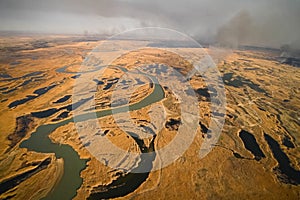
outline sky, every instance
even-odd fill
[[[234,45],[251,45],[273,47],[280,47],[281,45],[288,44],[300,48],[300,0],[183,0],[0,0],[0,30],[9,31],[24,31],[46,33],[106,34],[111,35],[135,28],[154,26],[159,27],[170,28],[188,35],[198,40],[211,43],[215,42]]]

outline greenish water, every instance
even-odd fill
[[[21,148],[27,148],[28,150],[43,153],[55,153],[56,158],[63,158],[64,162],[64,171],[63,175],[61,179],[52,192],[47,195],[44,199],[72,199],[76,194],[77,189],[81,186],[83,180],[80,176],[80,172],[86,167],[87,160],[80,159],[78,154],[71,146],[64,144],[58,144],[54,143],[49,139],[48,135],[52,132],[59,127],[67,124],[73,122],[73,118],[53,124],[42,125],[38,127],[34,133],[32,133],[29,139],[22,142],[20,145]],[[164,92],[162,88],[159,84],[154,84],[154,89],[152,93],[142,100],[140,102],[127,106],[125,106],[114,109],[114,113],[128,112],[128,107],[130,111],[137,110],[152,104],[161,100],[164,98]],[[74,117],[76,122],[83,121],[95,118],[95,113],[87,113]],[[96,115],[98,118],[113,114],[110,108],[109,110],[105,110],[96,112]],[[158,83],[156,78],[148,75],[154,83]],[[130,184],[135,185],[134,181]],[[40,177],[46,179],[49,177]]]

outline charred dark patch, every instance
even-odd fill
[[[266,111],[266,109],[262,108],[263,107],[258,107],[259,110],[267,112]]]
[[[236,152],[232,152],[235,158],[241,159],[245,159],[245,157],[244,157],[238,153]]]
[[[8,94],[17,90],[17,88],[14,88],[10,89],[6,91],[2,92],[2,94]]]
[[[218,117],[224,117],[226,115],[224,113],[214,112],[211,114]]]
[[[114,84],[115,83],[107,83],[103,89],[103,90],[107,90],[111,88]]]
[[[46,41],[40,40],[36,40],[38,41],[33,41],[31,44],[33,49],[46,48],[50,47],[49,43]]]
[[[13,92],[20,88],[24,87],[30,84],[30,83],[42,80],[42,78],[46,75],[44,74],[40,75],[42,76],[31,76],[31,75],[39,74],[43,72],[38,72],[40,73],[36,73],[32,74],[33,73],[27,74],[30,75],[30,77],[29,79],[25,80],[20,84],[17,86],[13,88],[6,87],[2,88],[0,88],[0,91],[3,91],[2,94],[8,94]],[[24,76],[20,78],[27,78],[27,75]],[[20,79],[18,78],[13,78],[10,80],[16,79]]]
[[[56,108],[51,108],[43,111],[35,112],[33,112],[31,113],[33,117],[39,118],[43,118],[48,117],[54,114],[60,110]]]
[[[0,78],[2,78],[7,79],[12,77],[8,74],[3,72],[0,73]]]
[[[139,78],[134,79],[137,81],[137,85],[141,85],[145,84],[145,82],[140,80]]]
[[[53,121],[57,121],[67,118],[69,116],[69,112],[67,111],[65,111],[63,112],[56,117],[57,118],[50,120]]]
[[[13,77],[9,76],[5,77],[8,78],[4,80],[6,81],[12,81],[20,79],[25,79],[31,77],[37,76],[42,74],[45,72],[39,71],[35,71],[37,72],[32,72],[19,77]]]
[[[29,101],[38,97],[39,96],[31,95],[27,95],[26,98],[25,98],[18,100],[17,100],[13,102],[8,105],[9,108],[13,108],[17,106],[25,103]]]
[[[149,47],[157,47],[162,48],[160,47],[171,48],[199,48],[199,46],[193,43],[194,44],[187,44],[186,42],[182,41],[177,41],[173,40],[175,41],[165,42],[166,41],[162,42],[154,42],[147,45]]]
[[[81,75],[82,74],[78,74],[70,77],[73,79],[76,79],[80,77]]]
[[[282,150],[276,140],[274,139],[269,135],[265,133],[264,136],[271,150],[274,157],[277,161],[278,162],[278,166],[273,169],[276,173],[277,171],[277,176],[280,181],[287,184],[299,185],[300,183],[300,171],[296,170],[292,167],[291,167],[289,158],[288,157]]]
[[[195,93],[197,94],[198,98],[206,100],[210,100],[210,95],[208,89],[209,88],[200,88],[196,90]]]
[[[56,117],[59,119],[63,119],[68,117],[69,113],[68,111],[65,111],[63,112]]]
[[[97,79],[93,79],[94,83],[95,81],[97,85],[103,85],[104,83],[104,82]]]
[[[211,138],[210,130],[206,127],[203,123],[199,122],[199,125],[201,129],[202,134],[203,132],[202,136],[204,139],[205,135],[207,138]]]
[[[282,64],[286,64],[296,67],[300,67],[300,60],[299,58],[289,57],[285,57],[287,58],[282,58],[281,61]]]
[[[46,93],[53,88],[57,86],[54,84],[46,87],[40,88],[34,91],[33,93],[39,95],[39,96],[45,94]]]
[[[239,136],[242,140],[246,149],[251,152],[254,156],[254,159],[258,161],[265,157],[265,156],[255,138],[252,134],[244,130],[242,130],[239,132]]]
[[[22,84],[19,85],[19,87],[22,87],[27,85],[31,82],[33,81],[30,79],[29,80],[25,80]]]
[[[5,200],[11,200],[12,199],[17,195],[15,194],[11,195],[10,195],[2,199]]]
[[[9,108],[12,108],[25,103],[33,99],[37,98],[42,95],[46,93],[53,88],[56,87],[56,84],[52,84],[54,85],[49,85],[51,86],[41,88],[34,91],[33,93],[37,95],[27,95],[26,98],[19,100],[17,100],[13,102],[8,105]]]
[[[249,79],[243,78],[245,77],[237,76],[232,76],[235,74],[231,73],[225,73],[223,76],[223,80],[225,85],[231,86],[237,88],[239,88],[247,86],[256,91],[260,93],[262,93],[267,94],[267,93],[264,89],[260,88],[260,85],[254,83]]]
[[[73,104],[70,104],[66,106],[64,106],[60,108],[52,108],[45,110],[31,113],[33,117],[40,118],[44,118],[49,117],[62,110],[66,109],[68,111],[66,111],[62,113],[55,119],[52,121],[57,121],[64,118],[68,117],[69,112],[78,108],[79,106],[92,99],[94,97],[90,97],[88,98],[82,99],[79,101]]]
[[[185,93],[190,96],[194,96],[195,95],[195,91],[191,88],[187,88],[189,89],[185,90]]]
[[[22,78],[26,78],[40,75],[44,73],[45,72],[39,71],[35,71],[37,72],[34,72],[27,74],[23,76],[22,77]]]
[[[3,91],[8,89],[10,87],[2,87],[1,89],[0,87],[0,91]]]
[[[107,80],[107,82],[103,89],[103,90],[107,90],[111,88],[112,86],[118,82],[119,78],[115,78]]]
[[[51,158],[48,158],[43,161],[39,163],[39,165],[35,168],[23,173],[8,179],[0,183],[0,194],[1,194],[15,187],[28,178],[39,172],[44,169],[46,169],[51,162]]]
[[[98,135],[105,136],[111,131],[108,129],[107,129],[104,131],[100,130],[94,135]],[[129,137],[128,135],[127,137]]]
[[[202,133],[206,133],[205,134],[207,133],[209,129],[203,124],[200,122],[199,123]]]
[[[16,127],[13,133],[9,134],[7,138],[12,142],[9,145],[9,150],[8,148],[6,152],[7,152],[22,140],[26,135],[30,129],[33,124],[33,120],[31,115],[24,115],[26,116],[21,116],[16,119]]]
[[[259,70],[259,68],[253,67],[248,67],[243,69],[250,71],[254,71]]]
[[[165,127],[170,131],[178,131],[179,127],[181,124],[181,120],[179,119],[174,119],[173,118],[169,119],[165,124]]]
[[[82,99],[77,102],[73,104],[68,105],[64,107],[60,108],[60,110],[65,109],[67,109],[69,111],[75,110],[76,109],[83,104],[87,102],[93,98],[93,96],[91,97],[87,97],[89,98]]]
[[[56,103],[61,103],[65,102],[70,99],[72,95],[65,95],[65,96],[61,98],[54,102],[52,103],[58,104]]]
[[[294,144],[289,137],[285,136],[283,139],[282,144],[287,147],[290,148],[295,148],[295,145]]]
[[[9,64],[11,65],[9,66],[14,67],[22,63],[21,61],[14,61]]]

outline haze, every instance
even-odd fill
[[[300,17],[300,1],[296,0],[255,0],[251,1],[235,0],[189,0],[185,1],[175,0],[154,0],[150,1],[144,0],[49,0],[0,0],[0,15],[1,19],[0,28],[1,31],[24,31],[46,33],[105,34],[111,35],[126,30],[142,27],[155,26],[170,28],[187,34],[200,41],[207,43],[222,43],[234,45],[251,45],[273,47],[280,47],[281,45],[288,44],[298,48],[300,47],[300,41],[299,37],[300,33],[299,21]]]

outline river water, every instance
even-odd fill
[[[53,124],[42,125],[38,127],[34,133],[32,133],[29,139],[24,141],[20,145],[21,148],[26,148],[31,151],[42,153],[55,153],[56,158],[63,158],[64,162],[64,172],[62,177],[59,182],[55,187],[44,199],[71,199],[76,196],[76,191],[81,185],[83,181],[79,174],[86,166],[87,160],[80,159],[78,153],[70,146],[66,144],[57,144],[52,142],[48,136],[52,132],[59,127],[67,124],[73,122],[73,117],[60,122]],[[112,183],[119,185],[124,185],[127,187],[119,187],[119,190],[113,192],[107,187],[107,193],[96,193],[89,198],[94,199],[93,197],[103,197],[110,198],[119,196],[123,196],[134,191],[141,184],[145,181],[149,173],[134,174],[129,173],[125,177],[121,177]],[[152,104],[161,100],[164,98],[164,92],[162,88],[159,84],[154,84],[154,89],[152,93],[137,103],[129,105],[129,111],[137,110]],[[87,113],[75,117],[77,121],[83,121],[94,118],[95,113]],[[113,114],[112,113],[112,109],[95,112],[98,118]],[[126,106],[115,108],[113,113],[128,112],[128,107]],[[141,161],[138,167],[143,167],[145,162],[149,162],[149,158],[145,158],[141,157]],[[151,152],[155,150],[152,144],[147,151]],[[150,77],[154,83],[158,83],[155,77]],[[153,153],[153,157],[151,157],[152,162],[155,158],[155,153]],[[143,143],[139,143],[139,147],[142,148]]]

